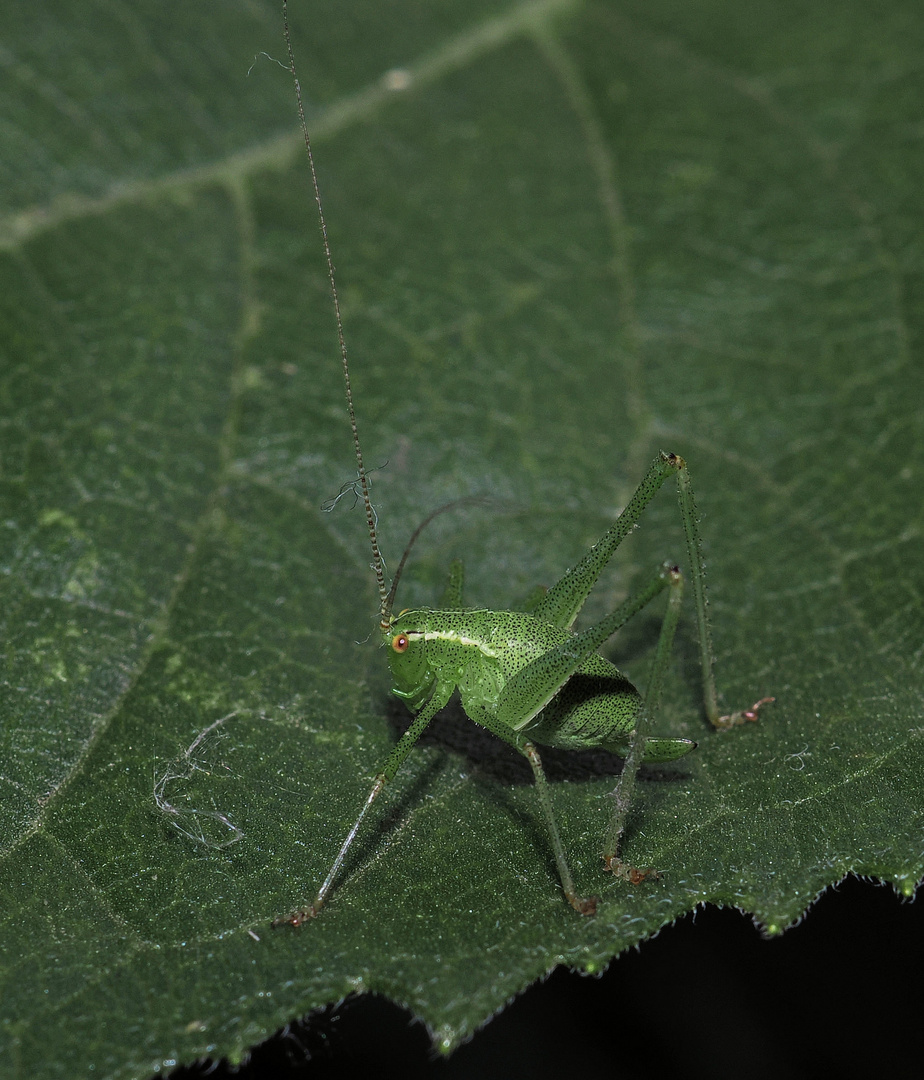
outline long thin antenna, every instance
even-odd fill
[[[375,573],[380,599],[380,613],[382,629],[386,629],[390,624],[391,599],[385,582],[384,563],[379,549],[376,530],[376,516],[370,499],[368,482],[360,444],[353,402],[347,354],[334,269],[326,224],[299,82],[296,72],[295,59],[290,36],[287,9],[287,0],[283,0],[283,25],[290,70],[294,84],[298,110],[308,159],[313,190],[316,202],[335,314],[348,411],[358,471],[358,475],[373,555],[372,567]]]
[[[418,526],[410,537],[394,575],[389,593],[386,602],[386,607],[389,613],[392,609],[399,582],[406,563],[413,547],[419,537],[434,519],[446,512],[462,506],[480,505],[485,506],[490,504],[492,500],[482,496],[466,496],[452,501],[436,509],[425,519]]]

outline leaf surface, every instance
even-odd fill
[[[269,920],[312,897],[404,721],[373,634],[376,603],[361,510],[319,510],[354,475],[328,288],[288,77],[259,52],[283,56],[276,5],[134,5],[130,14],[60,4],[37,25],[25,7],[5,2],[0,297],[0,563],[5,639],[0,754],[0,1052],[15,1076],[140,1076],[201,1055],[237,1057],[292,1017],[354,991],[378,991],[411,1008],[447,1051],[555,964],[591,971],[702,902],[738,906],[776,934],[847,873],[876,876],[909,897],[922,876],[922,480],[920,25],[914,5],[722,3],[374,4],[346,18],[335,4],[294,4],[291,12],[343,304],[361,430],[388,564],[429,510],[462,495],[494,500],[440,517],[418,546],[398,607],[432,603],[452,557],[465,558],[469,603],[501,609],[557,578],[606,529],[660,447],[688,458],[703,522],[720,693],[731,709],[772,693],[778,701],[747,729],[713,736],[700,721],[693,618],[685,617],[657,731],[701,741],[694,756],[645,773],[630,824],[625,856],[663,874],[635,888],[603,877],[599,860],[615,760],[550,758],[555,805],[578,884],[602,897],[598,917],[581,920],[564,904],[527,771],[455,714],[412,756],[352,852],[324,916],[296,932],[270,932]],[[654,566],[683,552],[677,507],[665,490],[588,601],[582,625],[612,609]],[[605,651],[641,684],[660,615],[650,611]]]

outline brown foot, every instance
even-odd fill
[[[592,897],[583,898],[575,896],[568,896],[569,904],[580,914],[586,916],[592,916],[596,914],[598,902],[598,897]]]
[[[652,868],[640,869],[624,863],[615,856],[603,856],[605,870],[612,873],[616,878],[626,881],[633,885],[637,885],[648,878],[660,879],[660,874]]]
[[[758,710],[764,705],[775,701],[775,697],[765,697],[757,702],[748,709],[737,711],[727,715],[718,717],[714,722],[715,728],[723,730],[749,722],[755,722],[758,718]]]
[[[298,927],[304,922],[317,917],[320,911],[320,907],[313,905],[305,909],[293,912],[286,916],[277,918],[272,921],[271,926],[274,930],[286,926]]]

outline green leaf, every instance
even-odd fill
[[[738,906],[776,934],[847,873],[876,876],[909,897],[922,875],[922,460],[921,25],[915,5],[724,3],[373,4],[344,18],[340,5],[294,3],[291,14],[343,303],[359,419],[386,556],[393,567],[410,532],[431,509],[461,495],[490,495],[495,504],[444,515],[422,539],[398,606],[432,602],[452,556],[465,557],[469,602],[501,609],[558,576],[606,529],[659,447],[689,460],[706,540],[719,687],[729,708],[776,695],[756,726],[716,736],[699,719],[693,619],[685,617],[657,731],[701,740],[697,753],[639,784],[625,856],[663,874],[635,888],[604,877],[598,860],[615,762],[553,760],[553,796],[578,885],[602,897],[598,917],[581,920],[563,901],[532,789],[505,749],[488,746],[458,717],[411,757],[353,851],[324,916],[296,931],[270,932],[270,919],[312,898],[402,723],[374,637],[376,601],[361,510],[318,508],[354,476],[326,277],[287,73],[257,53],[284,56],[276,4],[133,5],[130,12],[60,3],[42,14],[8,0],[3,5],[0,438],[4,662],[0,757],[0,1053],[12,1076],[137,1076],[203,1055],[237,1057],[289,1019],[353,991],[378,991],[411,1008],[447,1051],[555,964],[591,971],[702,902]],[[683,552],[676,504],[663,492],[584,609],[588,621],[610,609],[656,565]],[[659,619],[646,613],[606,651],[641,683]]]

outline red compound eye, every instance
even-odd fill
[[[404,633],[399,633],[392,639],[392,647],[395,652],[402,653],[406,651],[409,646],[409,639]]]

